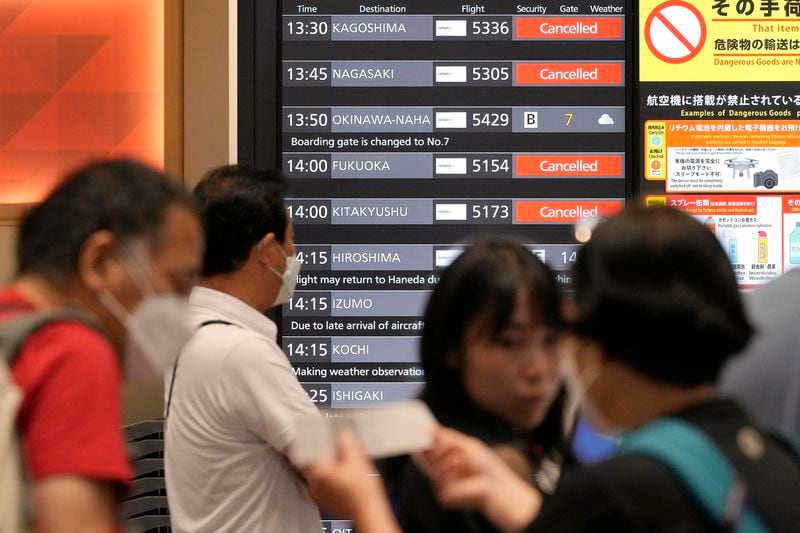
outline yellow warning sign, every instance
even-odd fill
[[[660,121],[648,121],[645,126],[645,159],[646,171],[645,176],[647,180],[659,181],[665,180],[666,172],[666,122]]]
[[[741,82],[764,81],[796,81],[800,60],[800,2],[793,0],[749,1],[729,0],[703,0],[690,2],[681,0],[641,0],[639,13],[640,43],[640,81],[732,81]]]

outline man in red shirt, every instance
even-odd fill
[[[17,249],[18,274],[9,286],[0,290],[0,322],[30,312],[76,307],[96,321],[96,328],[76,321],[58,321],[46,325],[27,338],[11,365],[11,375],[24,394],[17,421],[34,508],[32,527],[35,532],[104,532],[116,529],[116,506],[132,475],[121,430],[120,412],[122,364],[129,368],[128,355],[119,356],[127,345],[158,337],[147,329],[154,327],[137,315],[143,301],[154,302],[165,295],[188,295],[199,265],[202,246],[202,228],[192,202],[179,185],[165,178],[161,173],[132,162],[122,161],[91,165],[69,176],[44,202],[32,208],[22,221]],[[144,347],[152,359],[154,345]],[[185,319],[166,316],[165,321]]]

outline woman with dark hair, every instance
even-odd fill
[[[572,331],[564,356],[570,388],[582,397],[584,412],[594,427],[619,434],[621,452],[607,461],[567,472],[552,497],[544,499],[497,458],[480,440],[441,427],[432,448],[421,461],[442,505],[478,510],[502,531],[551,532],[796,532],[800,523],[800,462],[791,440],[761,431],[735,401],[714,397],[714,384],[724,363],[745,346],[752,333],[741,302],[736,279],[724,250],[711,232],[687,214],[668,208],[631,208],[600,224],[579,254],[575,270],[575,306],[569,318]],[[378,505],[361,505],[382,501],[381,486],[357,482],[369,468],[356,443],[342,439],[339,459],[314,466],[309,475],[312,491],[322,502],[354,517],[360,532],[396,531],[391,516]]]
[[[506,238],[492,238],[478,241],[463,252],[442,274],[428,301],[421,343],[421,358],[427,381],[421,397],[442,425],[455,428],[493,447],[514,469],[544,492],[553,492],[565,454],[565,394],[562,388],[561,371],[556,348],[562,329],[560,292],[551,270],[517,241]],[[409,457],[384,463],[381,469],[401,525],[407,531],[480,531],[491,529],[476,515],[447,511],[439,506],[428,481]]]
[[[579,254],[575,267],[575,305],[571,323],[571,348],[563,355],[572,369],[566,378],[582,400],[584,411],[594,427],[620,436],[622,452],[608,461],[567,473],[552,498],[528,506],[528,518],[512,503],[523,497],[487,489],[482,495],[470,494],[471,502],[464,498],[464,487],[474,487],[478,479],[497,479],[500,464],[480,449],[480,444],[453,433],[443,432],[428,464],[440,498],[453,503],[476,503],[503,530],[520,530],[536,515],[526,532],[648,531],[710,532],[715,531],[796,531],[800,520],[800,463],[790,441],[761,431],[734,400],[715,397],[714,384],[725,362],[745,347],[752,333],[729,260],[714,235],[692,216],[670,208],[632,208],[600,224]],[[507,509],[509,501],[517,512],[514,521]]]

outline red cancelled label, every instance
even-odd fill
[[[623,159],[621,155],[609,155],[572,154],[568,155],[516,155],[515,175],[519,177],[550,177],[569,176],[623,177]]]
[[[623,35],[623,17],[516,17],[515,39],[595,39],[600,40],[621,39]]]
[[[623,85],[623,71],[621,63],[518,63],[516,67],[516,85]]]
[[[611,215],[621,210],[623,206],[623,201],[619,200],[586,201],[578,200],[568,201],[560,200],[552,201],[516,201],[516,223],[573,223],[583,218]]]

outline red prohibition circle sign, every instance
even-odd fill
[[[669,0],[655,7],[646,20],[644,30],[644,35],[647,46],[653,54],[662,61],[673,64],[685,63],[697,56],[701,50],[706,40],[707,30],[703,16],[697,8],[691,4],[682,0]]]

